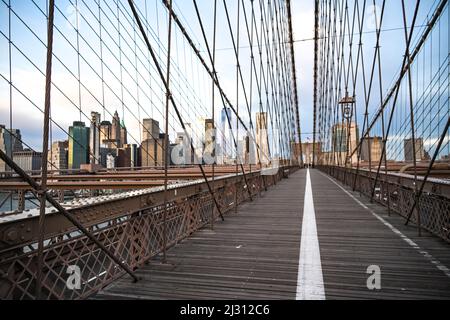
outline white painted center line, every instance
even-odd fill
[[[318,240],[313,198],[310,175],[309,168],[307,171],[303,215],[300,251],[297,284],[296,300],[325,300],[325,294],[321,262],[319,242]]]

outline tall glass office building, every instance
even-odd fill
[[[89,127],[86,127],[84,122],[73,122],[73,126],[69,127],[69,154],[68,165],[69,169],[79,169],[82,164],[89,164],[89,137],[90,131]]]

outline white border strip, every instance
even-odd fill
[[[325,294],[321,262],[319,242],[318,240],[315,214],[310,175],[309,168],[307,171],[303,215],[302,227],[299,262],[297,284],[296,300],[325,300]]]
[[[368,211],[393,232],[401,238],[413,248],[415,249],[428,260],[434,265],[448,277],[450,278],[450,269],[448,268],[426,251],[422,249],[419,245],[405,235],[391,224],[365,205],[345,189],[333,179],[319,171],[322,175],[326,177],[335,184],[361,206]]]

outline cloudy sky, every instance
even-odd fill
[[[141,132],[139,124],[143,118],[151,117],[163,122],[164,91],[153,64],[149,62],[149,55],[134,24],[126,1],[101,1],[73,0],[56,1],[53,77],[52,116],[55,122],[52,128],[52,140],[67,139],[67,130],[72,121],[79,120],[89,123],[90,111],[98,111],[109,121],[116,109],[124,119],[130,133],[129,142],[139,143]],[[41,150],[42,118],[44,92],[46,9],[46,0],[12,1],[12,12],[3,1],[0,5],[0,123],[9,126],[11,114],[13,127],[21,129],[24,141],[37,150]],[[172,39],[172,87],[184,121],[198,127],[201,119],[211,116],[211,81],[191,50],[179,29],[175,28]],[[306,139],[312,131],[313,62],[314,0],[292,0],[293,23],[302,130]],[[219,79],[229,99],[240,108],[240,115],[248,123],[243,89],[236,90],[236,62],[222,0],[218,0],[217,54],[216,61]],[[402,21],[399,17],[401,0],[388,1],[382,37],[383,73],[383,88],[387,91],[399,69],[404,49]],[[167,43],[167,12],[160,1],[140,0],[135,2],[142,18],[148,22],[146,26],[150,40],[160,58],[160,63],[164,68]],[[207,55],[192,1],[175,0],[174,9],[206,60]],[[258,96],[254,86],[252,95],[247,91],[250,78],[250,51],[241,9],[239,35],[241,43],[240,60],[248,97],[252,99],[253,116],[258,107]],[[364,44],[367,67],[371,63],[375,38],[373,25],[369,24],[373,9],[367,8],[367,23],[364,27]],[[199,0],[199,7],[208,39],[212,39],[213,11],[213,1]],[[437,1],[422,1],[418,20],[417,35],[423,30],[422,24]],[[235,39],[237,38],[237,1],[226,0]],[[169,123],[172,141],[180,127],[172,109]],[[222,106],[216,89],[215,113],[217,120]],[[414,1],[406,1],[409,20],[414,7]],[[377,109],[379,100],[375,95],[371,104],[371,113]],[[10,60],[8,39],[10,33],[12,42]],[[9,80],[10,76],[13,84],[11,101]],[[102,49],[99,41],[100,31],[103,40]],[[250,7],[249,2],[245,2],[248,15]],[[100,52],[102,52],[104,64],[100,63]],[[11,28],[8,21],[11,13]],[[12,114],[9,108],[12,100]],[[377,7],[382,1],[376,1]],[[74,30],[78,26],[79,34]],[[11,59],[11,76],[9,65]],[[100,77],[103,73],[103,84]]]

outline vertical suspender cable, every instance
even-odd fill
[[[164,161],[164,203],[163,226],[163,262],[166,263],[167,237],[167,193],[168,175],[169,151],[169,136],[168,132],[169,128],[169,118],[170,86],[170,76],[171,54],[171,45],[172,23],[172,16],[170,13],[172,10],[172,0],[169,0],[169,8],[168,35],[168,45],[167,56],[166,79],[166,89],[165,112],[165,132],[163,149],[165,154],[163,161]]]

